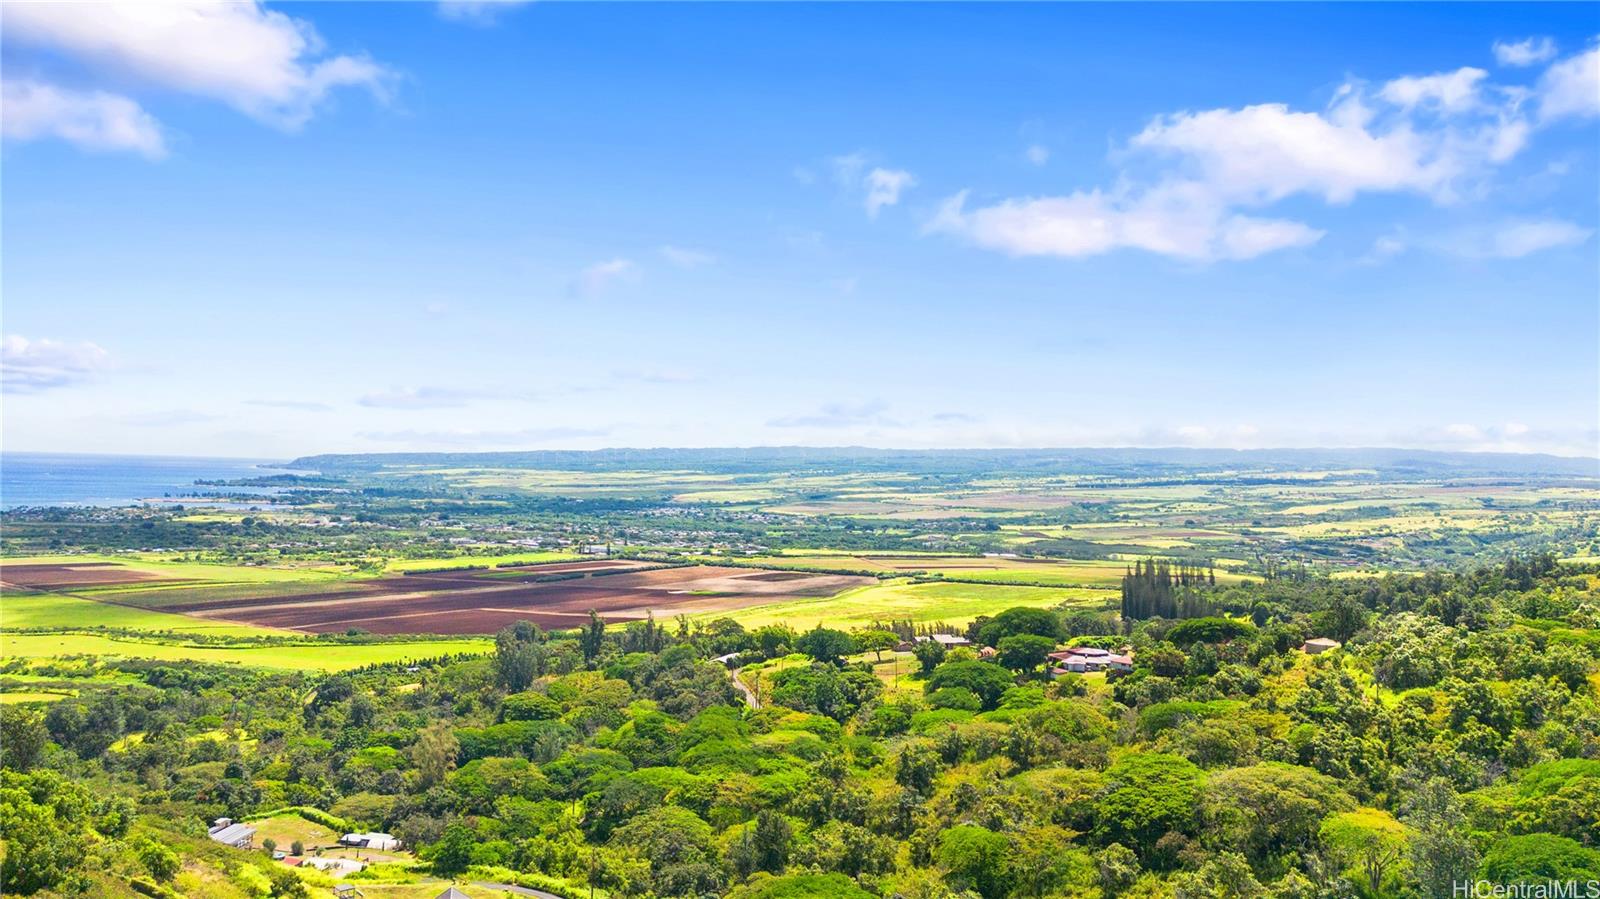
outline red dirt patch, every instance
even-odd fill
[[[172,583],[181,582],[175,579],[164,578],[159,575],[127,568],[115,563],[101,562],[0,565],[0,586],[16,589],[59,590],[160,581]]]
[[[572,563],[580,571],[621,571],[538,583],[520,578],[394,577],[365,582],[361,591],[227,600],[185,605],[171,610],[265,626],[316,632],[339,632],[354,627],[381,634],[485,634],[522,618],[548,628],[577,627],[593,609],[612,622],[642,619],[652,612],[660,616],[728,610],[793,598],[827,596],[875,581],[864,577],[704,566],[691,566],[632,571],[604,563]]]

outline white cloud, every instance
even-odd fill
[[[899,202],[901,193],[916,184],[916,179],[910,172],[903,170],[892,170],[881,168],[874,168],[866,176],[866,188],[865,207],[869,217],[875,217],[883,207],[895,205]]]
[[[595,296],[603,292],[615,282],[638,279],[637,266],[631,260],[623,258],[615,258],[610,260],[592,265],[582,270],[569,286],[569,293],[574,296],[583,297]]]
[[[104,349],[91,342],[70,343],[49,339],[31,339],[18,335],[6,335],[0,342],[0,386],[5,393],[18,394],[32,393],[79,384],[89,380],[110,365],[110,356]]]
[[[1325,233],[1298,222],[1231,214],[1192,185],[1176,185],[1127,196],[1108,195],[1097,191],[1064,196],[1007,200],[969,212],[965,210],[966,191],[947,201],[926,230],[961,235],[980,246],[1018,256],[1089,257],[1128,247],[1188,260],[1246,259],[1281,249],[1311,245]]]
[[[6,3],[0,15],[9,39],[50,47],[73,57],[93,69],[132,78],[154,86],[219,100],[263,122],[293,130],[306,122],[333,89],[347,86],[362,87],[382,98],[391,75],[384,67],[363,56],[325,55],[323,41],[310,23],[255,3],[220,0],[166,0],[154,3],[125,0],[86,7],[69,3]]]
[[[689,269],[711,264],[717,261],[716,256],[706,251],[669,245],[665,245],[659,248],[660,254],[670,263],[680,268]]]
[[[415,448],[437,446],[473,448],[490,445],[536,448],[542,444],[554,442],[562,443],[605,436],[610,432],[610,428],[586,428],[558,426],[510,430],[435,430],[369,431],[359,432],[357,436],[367,440],[389,443],[403,443]]]
[[[1514,42],[1496,41],[1492,48],[1496,60],[1501,66],[1525,67],[1546,61],[1554,57],[1557,51],[1554,42],[1548,37],[1530,38]]]
[[[1485,70],[1471,67],[1464,67],[1452,72],[1421,76],[1408,76],[1395,79],[1385,84],[1378,92],[1379,97],[1403,109],[1410,109],[1420,106],[1435,105],[1446,112],[1464,112],[1477,107],[1480,102],[1480,83],[1488,74]]]
[[[1081,189],[1065,195],[1001,199],[969,210],[965,191],[949,199],[925,230],[959,235],[982,247],[1017,255],[1091,256],[1127,247],[1192,261],[1253,258],[1276,250],[1313,245],[1325,232],[1304,222],[1249,212],[1298,196],[1314,196],[1330,204],[1347,204],[1363,193],[1414,193],[1444,205],[1475,194],[1489,174],[1524,148],[1532,128],[1521,108],[1526,91],[1488,86],[1482,69],[1464,68],[1449,72],[1393,79],[1370,94],[1357,82],[1343,85],[1323,111],[1299,111],[1278,103],[1182,112],[1158,117],[1131,138],[1126,150],[1115,157],[1123,168],[1112,187]]]
[[[1050,157],[1050,150],[1044,146],[1039,144],[1032,144],[1025,151],[1025,156],[1029,162],[1037,166],[1042,166],[1046,164]]]
[[[482,26],[494,24],[505,13],[527,4],[531,0],[440,0],[437,6],[439,16],[447,20]]]
[[[869,159],[865,152],[859,151],[853,153],[832,157],[828,161],[832,168],[835,182],[847,193],[860,193],[864,207],[869,217],[875,218],[883,207],[897,205],[902,193],[916,184],[916,178],[908,171],[877,166],[868,169]]]
[[[1545,121],[1567,117],[1588,117],[1600,115],[1600,44],[1552,65],[1542,74],[1537,87],[1540,120]]]
[[[394,389],[365,395],[356,400],[360,406],[375,408],[421,409],[460,408],[476,400],[495,399],[531,399],[526,393],[522,395],[496,390],[427,386]]]
[[[24,141],[46,138],[62,139],[82,149],[97,152],[134,152],[151,159],[159,159],[167,154],[159,124],[132,99],[101,91],[75,91],[28,79],[7,80],[0,86],[0,131],[6,139]]]
[[[1552,220],[1516,222],[1503,226],[1494,232],[1489,247],[1491,255],[1501,258],[1519,258],[1544,250],[1579,245],[1587,241],[1593,232],[1570,222]]]
[[[887,404],[879,400],[857,403],[828,403],[814,412],[777,418],[767,422],[769,427],[790,428],[835,429],[870,425],[895,427],[899,424],[886,416]]]

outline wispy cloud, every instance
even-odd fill
[[[869,158],[864,151],[832,157],[829,161],[832,167],[835,181],[843,191],[859,195],[864,209],[869,217],[876,218],[882,209],[899,203],[903,192],[915,186],[918,181],[911,172],[901,169],[892,169],[880,166],[869,167]]]
[[[1537,253],[1583,245],[1593,234],[1593,230],[1569,221],[1554,219],[1515,219],[1488,226],[1464,227],[1441,236],[1428,244],[1432,249],[1452,255],[1473,259],[1520,259]]]
[[[660,255],[674,266],[685,269],[692,269],[712,264],[717,261],[717,257],[707,251],[670,245],[663,245],[659,250]]]
[[[1499,65],[1514,67],[1526,67],[1550,60],[1557,54],[1557,47],[1550,37],[1531,37],[1518,41],[1496,41],[1491,48]]]
[[[887,416],[888,405],[879,399],[860,403],[829,403],[812,412],[780,417],[767,422],[768,426],[782,428],[815,428],[824,429],[845,428],[866,425],[894,426],[898,423]]]
[[[71,343],[50,339],[32,339],[18,335],[7,335],[0,342],[0,385],[5,393],[28,394],[85,383],[110,366],[111,357],[107,351],[92,342]]]
[[[475,401],[502,399],[526,400],[534,398],[529,394],[503,390],[429,386],[393,389],[364,395],[357,400],[359,405],[374,408],[421,409],[459,408]]]
[[[222,416],[194,409],[168,409],[124,414],[116,417],[117,422],[136,427],[168,427],[209,422],[219,420]]]
[[[600,294],[618,282],[635,281],[639,278],[637,265],[631,260],[619,257],[589,266],[581,271],[569,284],[568,289],[569,295],[576,297],[592,297]]]
[[[481,26],[488,26],[497,23],[504,14],[528,4],[532,0],[440,0],[437,6],[439,16],[445,20]]]
[[[329,404],[321,402],[297,400],[252,399],[243,401],[244,405],[266,408],[274,408],[304,411],[330,411],[333,407]]]
[[[607,428],[560,427],[545,427],[508,430],[411,430],[359,432],[357,436],[369,440],[387,443],[398,443],[421,447],[434,446],[470,447],[493,446],[519,446],[534,448],[543,443],[572,441],[606,436],[611,431]]]
[[[1035,166],[1043,166],[1049,161],[1051,154],[1048,148],[1040,144],[1033,144],[1026,148],[1024,155],[1026,159]]]
[[[916,179],[910,172],[903,170],[894,170],[881,168],[873,168],[866,176],[866,193],[864,204],[869,217],[876,217],[882,208],[898,204],[902,193],[916,184]]]
[[[669,384],[688,383],[698,380],[697,376],[690,372],[680,369],[662,368],[620,370],[613,372],[612,377],[619,381],[631,381],[656,384]]]

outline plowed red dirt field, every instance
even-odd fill
[[[829,596],[853,587],[874,583],[872,578],[710,566],[655,568],[622,559],[471,571],[416,574],[364,582],[352,590],[186,603],[172,611],[263,626],[315,632],[334,632],[355,628],[382,634],[457,634],[490,633],[516,620],[529,620],[551,629],[578,626],[595,609],[609,622],[641,619],[653,611],[658,617],[733,609],[796,598]]]

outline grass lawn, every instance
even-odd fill
[[[150,659],[166,661],[193,661],[299,671],[340,671],[370,665],[429,658],[447,654],[486,653],[492,650],[492,639],[461,639],[430,641],[404,641],[355,644],[312,643],[274,646],[202,646],[170,641],[139,640],[95,634],[0,634],[0,658],[44,658],[84,654],[106,657]]]
[[[729,617],[750,628],[771,624],[785,624],[803,631],[820,623],[843,629],[866,627],[875,621],[904,620],[959,624],[1015,606],[1053,607],[1064,602],[1089,608],[1106,607],[1117,598],[1109,590],[993,585],[948,582],[919,584],[893,583],[862,587],[830,597],[787,601],[726,612],[708,613],[709,617]]]

